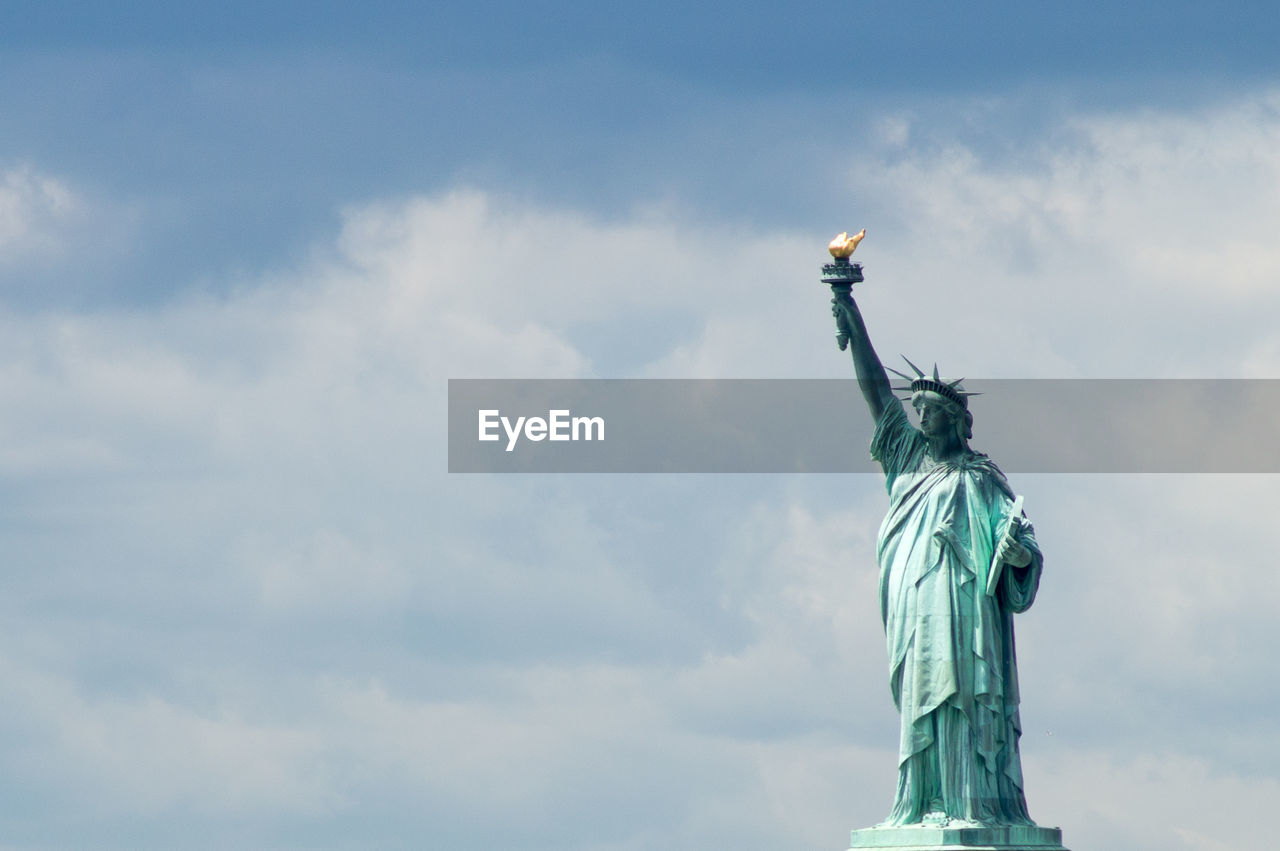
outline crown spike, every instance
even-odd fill
[[[945,380],[940,377],[940,371],[935,361],[933,368],[933,378],[928,377],[922,370],[903,355],[903,359],[919,376],[913,379],[889,367],[885,369],[909,381],[910,387],[890,387],[895,391],[909,391],[912,395],[908,398],[915,399],[921,393],[933,393],[947,399],[963,408],[967,408],[967,397],[982,394],[964,390],[960,384],[966,379]]]

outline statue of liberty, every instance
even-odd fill
[[[907,361],[915,375],[896,373],[908,381],[909,400],[919,415],[919,428],[912,426],[870,341],[858,307],[845,287],[837,289],[833,305],[842,343],[848,341],[863,396],[876,425],[869,451],[884,470],[890,505],[878,537],[879,603],[887,640],[890,690],[901,716],[897,787],[893,808],[882,828],[917,825],[953,827],[1032,826],[1024,795],[1019,753],[1019,696],[1012,615],[1029,609],[1036,595],[1043,560],[1031,526],[1022,516],[1021,505],[995,462],[968,446],[973,419],[962,383],[926,374]]]

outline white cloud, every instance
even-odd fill
[[[137,286],[136,256],[127,269],[122,262],[132,251],[140,220],[138,204],[128,201],[103,199],[88,187],[29,165],[0,166],[0,301],[4,306],[45,307],[104,299],[115,286]],[[112,273],[125,275],[112,283]]]
[[[900,352],[973,377],[1259,377],[1279,374],[1272,317],[1280,310],[1280,249],[1271,232],[1280,214],[1280,98],[1267,92],[1189,112],[1085,113],[1062,119],[1050,132],[1016,147],[916,140],[908,129],[923,118],[893,113],[874,125],[873,146],[861,145],[843,160],[831,191],[846,194],[851,212],[879,210],[884,221],[847,221],[831,227],[869,228],[858,253],[868,280],[854,288],[882,357]],[[703,294],[701,332],[674,345],[647,368],[652,375],[746,377],[848,375],[847,356],[836,353],[819,273],[827,232],[748,240],[721,249],[732,259],[686,288]]]
[[[19,166],[0,173],[0,262],[11,262],[17,257],[47,254],[64,250],[62,231],[83,212],[84,204],[65,182],[39,172],[28,166]]]
[[[207,815],[281,811],[314,815],[337,803],[323,769],[317,770],[315,759],[323,743],[316,732],[290,725],[257,722],[244,718],[232,707],[199,711],[155,695],[87,696],[70,679],[30,669],[10,657],[3,660],[6,722],[25,726],[28,737],[6,754],[6,772],[21,778],[34,790],[57,795],[62,807],[99,818],[148,817],[177,812]]]
[[[1280,250],[1270,231],[1280,214],[1280,100],[1266,93],[1189,113],[1157,112],[1081,115],[1060,125],[1052,137],[1002,153],[981,152],[953,142],[941,151],[894,152],[881,162],[861,161],[849,176],[850,192],[888,202],[902,230],[877,230],[873,222],[861,250],[868,265],[868,282],[861,287],[872,332],[896,347],[929,348],[948,362],[964,357],[966,374],[1022,376],[1234,376],[1260,369],[1257,359],[1273,336],[1271,324],[1260,320],[1280,309],[1275,281],[1280,275]]]
[[[262,604],[268,609],[328,613],[371,608],[377,611],[393,608],[413,589],[413,579],[406,566],[395,557],[359,546],[346,535],[330,529],[321,528],[312,532],[307,540],[284,542],[278,540],[255,546],[256,541],[249,539],[236,542],[243,552],[241,570],[260,579]]]
[[[1192,851],[1219,851],[1227,848],[1264,847],[1267,841],[1257,828],[1258,815],[1272,806],[1280,787],[1274,777],[1241,777],[1223,773],[1208,762],[1175,754],[1126,754],[1121,751],[1080,750],[1037,760],[1027,774],[1037,776],[1044,792],[1058,804],[1057,816],[1071,828],[1064,831],[1064,844],[1070,847],[1131,848],[1143,851],[1176,848]],[[1045,809],[1032,806],[1032,815],[1039,818]]]

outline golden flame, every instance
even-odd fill
[[[865,227],[855,235],[849,236],[847,232],[843,232],[834,238],[828,246],[830,254],[836,258],[849,258],[866,235]]]

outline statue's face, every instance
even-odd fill
[[[920,430],[927,437],[934,437],[943,435],[954,430],[954,417],[946,407],[940,404],[925,400],[917,408],[920,418]]]

